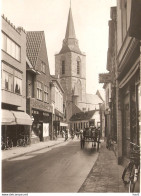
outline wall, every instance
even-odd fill
[[[7,53],[2,50],[2,56],[1,60],[7,64],[7,68],[9,65],[9,67],[22,73],[22,95],[14,94],[16,93],[5,91],[7,90],[2,90],[2,102],[8,104],[20,106],[19,109],[26,111],[26,72],[26,35],[24,30],[18,30],[21,32],[17,32],[17,31],[13,25],[8,21],[2,17],[2,31],[8,36],[21,47],[21,60],[19,61],[14,58]]]

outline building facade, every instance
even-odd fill
[[[91,125],[96,127],[100,127],[100,111],[98,110],[92,110],[90,111],[84,112],[80,112],[73,115],[72,116],[70,119],[70,127],[72,131],[72,129],[76,132],[81,130],[79,129],[83,129],[84,130],[86,128],[91,126]]]
[[[105,90],[105,136],[107,137],[111,136],[114,140],[115,141],[117,141],[117,137],[116,110],[116,52],[117,26],[117,11],[116,7],[111,7],[110,15],[111,19],[110,21],[109,19],[109,39],[107,57],[107,64],[106,68],[108,72],[109,73],[104,74],[100,74],[100,82],[104,82],[104,86],[103,87]]]
[[[117,1],[117,85],[116,83],[117,89],[117,120],[118,154],[118,162],[120,163],[125,158],[129,158],[130,152],[130,142],[135,142],[133,143],[139,144],[140,132],[139,128],[140,116],[140,103],[141,99],[140,88],[140,63],[141,65],[140,58],[141,60],[140,53],[141,25],[140,21],[141,13],[141,1],[124,0],[122,1]]]
[[[120,164],[129,159],[130,155],[130,151],[131,147],[130,142],[140,145],[140,140],[141,104],[141,100],[140,87],[141,89],[140,80],[141,75],[140,73],[141,57],[140,53],[141,25],[140,19],[141,17],[141,1],[128,0],[121,0],[117,2],[117,8],[111,8],[111,12],[112,20],[109,24],[109,46],[107,60],[107,66],[109,73],[105,74],[100,74],[100,81],[103,81],[106,92],[109,91],[107,86],[111,85],[110,89],[110,93],[108,92],[110,96],[109,108],[110,114],[109,124],[110,128],[109,129],[111,134],[114,139],[115,136],[117,143],[117,149],[116,156],[117,154],[118,163]]]
[[[26,114],[26,58],[26,33],[24,29],[22,28],[16,28],[3,14],[2,19],[2,49],[1,54],[2,78],[2,86],[1,84],[2,90],[2,136],[5,141],[8,136],[13,142],[14,146],[16,146],[20,134],[25,134],[30,135],[30,126],[32,123],[30,116]]]
[[[65,115],[65,105],[63,99],[64,91],[58,79],[53,76],[52,74],[51,79],[51,99],[53,110],[53,133],[55,137],[54,138],[62,136],[62,131],[66,129],[68,125],[66,122]]]
[[[27,62],[26,60],[27,66],[27,74],[26,81],[27,97],[26,108],[27,112],[32,118],[33,119],[32,130],[31,138],[32,142],[35,142],[44,141],[52,138],[53,133],[52,132],[52,107],[51,102],[50,81],[50,75],[48,59],[46,45],[44,33],[43,31],[28,31],[26,37],[27,44],[26,47]]]

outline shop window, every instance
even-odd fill
[[[42,83],[41,82],[37,82],[37,99],[42,100]]]
[[[22,93],[22,80],[20,78],[14,77],[14,92],[21,95]]]

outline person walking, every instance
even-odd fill
[[[84,147],[85,142],[84,137],[84,132],[82,128],[80,130],[80,135],[81,145],[81,149],[85,148]]]
[[[68,139],[68,130],[66,128],[65,135],[65,141],[69,140]]]

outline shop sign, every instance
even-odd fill
[[[36,108],[38,110],[43,110],[47,112],[52,112],[52,106],[46,103],[42,102],[39,101],[32,98],[31,101],[31,107]]]
[[[104,74],[99,74],[99,83],[108,83],[112,82],[112,78],[110,73],[106,73]]]
[[[49,136],[49,123],[43,123],[43,137],[45,137]]]

